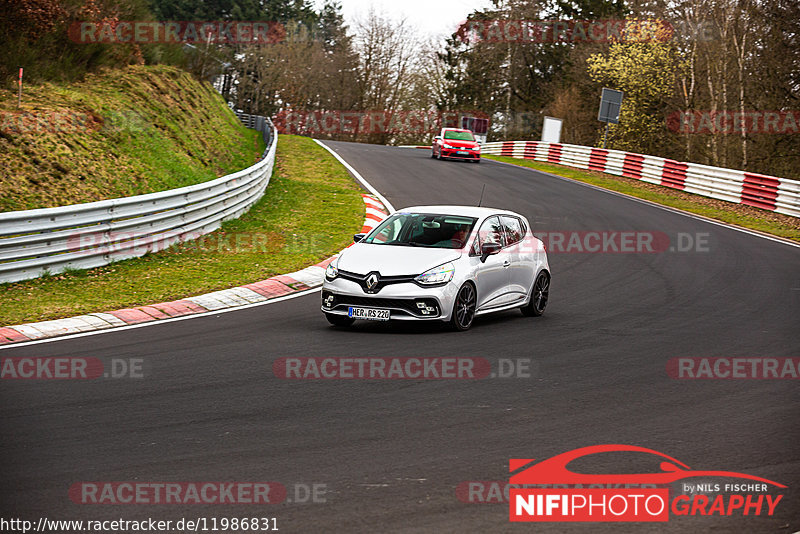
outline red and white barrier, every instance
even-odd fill
[[[620,151],[573,145],[531,141],[504,141],[482,144],[482,154],[499,155],[522,159],[529,159],[622,176],[729,202],[747,205],[800,218],[800,181],[762,175],[748,172],[677,161],[665,158]]]

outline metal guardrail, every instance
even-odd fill
[[[166,191],[136,196],[60,207],[0,213],[0,283],[13,282],[61,272],[67,269],[87,269],[165,249],[178,242],[195,239],[220,227],[223,221],[236,218],[248,210],[264,193],[272,174],[277,143],[277,135],[271,121],[262,117],[248,115],[240,120],[247,126],[262,131],[267,147],[261,160],[249,168],[203,183]]]
[[[531,141],[505,141],[482,144],[482,154],[499,155],[559,164],[637,179],[643,181],[733,203],[748,205],[791,216],[800,217],[800,181],[787,179],[730,169],[714,167],[628,152],[573,145]]]
[[[236,110],[235,113],[241,122],[248,128],[254,129],[262,132],[263,141],[267,147],[262,157],[266,155],[271,145],[271,141],[274,136],[278,136],[271,119],[270,119],[263,116],[247,114]]]

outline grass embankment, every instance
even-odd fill
[[[207,181],[252,165],[258,152],[258,132],[244,128],[209,84],[199,82],[186,72],[168,66],[133,66],[89,75],[84,81],[67,85],[47,84],[23,87],[22,108],[17,110],[17,93],[0,90],[0,212],[58,206],[155,192]]]
[[[759,231],[800,242],[800,219],[744,205],[730,203],[684,192],[624,177],[524,159],[519,159],[502,156],[484,155],[485,158],[530,168],[568,178],[664,205],[742,227]]]
[[[196,241],[182,244],[161,252],[91,270],[72,272],[0,286],[0,325],[5,326],[172,300],[261,280],[271,276],[297,270],[320,261],[344,248],[363,224],[364,206],[359,188],[341,164],[309,138],[285,135],[279,138],[275,170],[265,195],[250,211],[238,219],[224,223],[223,228]]]

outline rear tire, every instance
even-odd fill
[[[325,313],[325,317],[331,325],[339,327],[350,327],[354,322],[356,320],[347,316],[339,315],[335,314]]]
[[[535,317],[541,316],[544,312],[546,307],[549,295],[550,279],[549,274],[543,271],[538,276],[532,288],[530,298],[528,304],[520,308],[523,315]]]

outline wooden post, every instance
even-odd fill
[[[21,105],[22,80],[23,76],[23,67],[19,67],[19,71],[18,92],[18,103],[17,108],[19,109]]]

